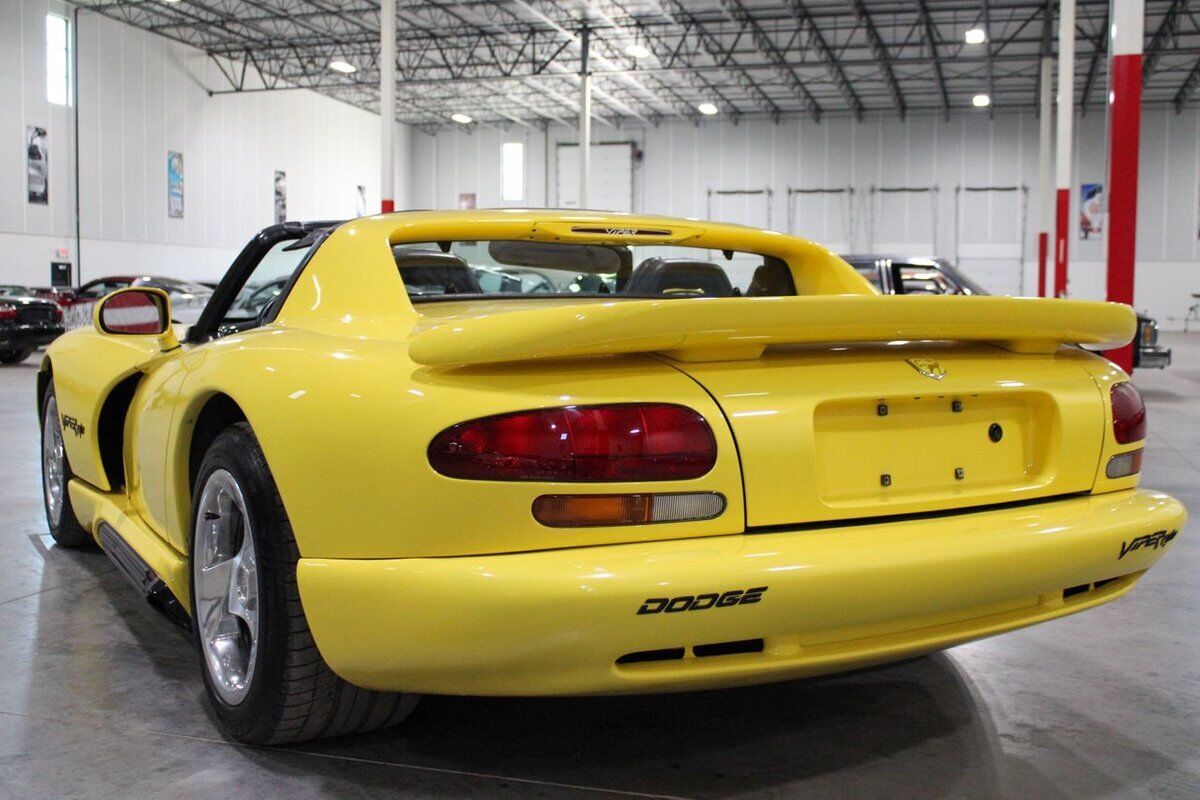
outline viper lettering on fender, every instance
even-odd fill
[[[1177,530],[1162,530],[1135,538],[1131,541],[1122,543],[1119,559],[1123,558],[1128,553],[1143,547],[1157,549],[1161,546],[1165,546],[1175,538],[1178,532]]]
[[[637,612],[638,615],[664,613],[676,613],[686,611],[706,610],[712,608],[723,608],[760,602],[768,587],[764,586],[741,590],[730,590],[720,593],[705,593],[697,595],[687,595],[670,598],[647,598]]]
[[[64,430],[69,430],[73,432],[76,437],[81,437],[84,433],[84,426],[75,418],[71,416],[65,415],[62,418],[62,423]]]

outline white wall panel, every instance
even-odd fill
[[[367,211],[379,208],[379,117],[317,94],[302,90],[209,96],[208,88],[221,88],[224,78],[204,53],[86,11],[79,14],[79,187],[83,279],[122,272],[149,272],[204,279],[217,278],[253,232],[273,222],[273,171],[286,170],[290,219],[343,218],[356,214],[356,185],[367,186]],[[45,99],[45,14],[50,10],[70,16],[71,8],[58,0],[5,0],[0,3],[0,106],[8,111],[0,119],[0,189],[0,243],[7,257],[0,261],[0,282],[46,284],[57,249],[66,248],[75,261],[74,108],[49,105]],[[50,205],[44,207],[25,203],[25,124],[41,125],[49,130]],[[166,153],[173,150],[184,153],[185,207],[183,220],[167,217]],[[410,146],[407,127],[397,125],[398,208],[407,206]]]
[[[845,231],[849,208],[844,195],[796,198],[794,233],[850,250],[866,249],[870,238],[871,186],[937,186],[936,203],[923,193],[875,198],[875,244],[913,247],[945,257],[954,257],[956,188],[960,186],[1026,186],[1029,191],[1022,243],[1022,202],[1016,194],[986,193],[964,200],[960,222],[971,231],[960,239],[967,267],[994,274],[1007,285],[1036,291],[1037,175],[1037,118],[1035,112],[983,112],[952,115],[910,114],[905,122],[890,114],[870,115],[860,123],[846,117],[828,117],[820,123],[791,119],[782,122],[706,120],[697,126],[683,121],[666,121],[657,127],[597,128],[597,139],[638,141],[645,158],[634,167],[634,211],[699,217],[707,213],[707,189],[773,189],[771,227],[789,229],[787,188],[854,187],[852,232]],[[1164,327],[1179,327],[1193,291],[1200,291],[1200,217],[1200,110],[1192,108],[1179,115],[1167,108],[1151,108],[1143,113],[1138,236],[1137,306],[1158,316]],[[495,205],[500,144],[514,131],[476,130],[413,135],[412,201],[419,207],[451,207],[459,191],[477,191],[480,206]],[[1077,219],[1080,182],[1106,182],[1105,116],[1096,109],[1076,122],[1071,220]],[[1070,288],[1073,297],[1102,299],[1105,292],[1105,238],[1082,242],[1072,228]],[[543,165],[547,153],[536,150],[540,142],[575,141],[575,129],[551,123],[544,137],[531,137],[526,163]],[[714,209],[734,222],[763,214],[754,207],[761,197],[724,198]],[[546,203],[547,193],[533,182],[530,206]],[[469,157],[458,151],[462,139],[474,140]]]

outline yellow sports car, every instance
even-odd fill
[[[49,347],[39,377],[46,516],[55,541],[70,547],[96,541],[153,604],[191,627],[210,702],[227,733],[245,742],[283,742],[378,728],[403,718],[419,694],[544,695],[661,692],[777,681],[887,662],[1084,610],[1123,595],[1166,551],[1185,520],[1175,499],[1138,488],[1146,410],[1128,377],[1092,349],[1119,347],[1134,335],[1134,312],[1118,304],[994,297],[881,296],[852,267],[819,245],[773,232],[702,221],[574,211],[502,210],[395,213],[343,222],[268,227],[245,248],[187,334],[172,329],[167,295],[154,288],[121,289],[98,302],[92,328],[68,332]]]

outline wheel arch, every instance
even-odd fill
[[[145,373],[135,371],[122,378],[105,394],[99,413],[96,438],[102,475],[107,481],[109,491],[119,491],[125,484],[125,444],[124,429],[135,392]],[[37,377],[36,389],[39,426],[43,423],[41,411],[53,381],[54,371],[52,360],[48,353],[42,359]]]
[[[215,391],[203,398],[195,417],[195,422],[191,427],[191,435],[187,445],[187,481],[189,504],[201,463],[207,450],[220,432],[238,422],[249,421],[246,414],[236,400],[227,393]]]
[[[44,354],[40,363],[37,378],[36,391],[37,407],[37,411],[40,427],[45,397],[53,377],[53,365],[49,354]]]

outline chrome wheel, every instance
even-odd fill
[[[195,605],[194,613],[206,667],[214,688],[227,704],[236,705],[243,700],[251,684],[257,652],[259,621],[259,596],[255,549],[244,497],[236,480],[228,470],[218,469],[209,475],[201,491],[196,511],[193,574]]]
[[[56,399],[52,394],[47,401],[44,414],[42,436],[42,460],[44,497],[47,513],[52,527],[57,527],[61,520],[63,511],[63,494],[65,490],[64,465],[65,459],[61,425],[58,414]]]

